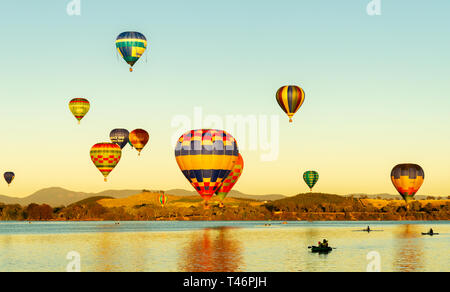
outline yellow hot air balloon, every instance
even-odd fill
[[[289,122],[292,122],[292,118],[293,116],[303,104],[305,98],[305,94],[302,88],[294,85],[287,85],[279,88],[276,94],[276,99],[279,105],[282,109],[289,117]]]
[[[83,98],[73,98],[69,103],[69,108],[72,113],[78,121],[78,124],[80,124],[81,119],[86,115],[90,108],[90,104],[88,100]]]
[[[393,184],[402,197],[405,201],[407,205],[412,199],[419,189],[423,183],[424,179],[424,171],[419,165],[415,164],[399,164],[394,167],[391,172],[391,180]]]
[[[189,131],[182,135],[177,142],[175,149],[175,157],[180,169],[186,178],[205,201],[205,207],[207,207],[207,202],[221,186],[232,170],[238,158],[239,153],[236,141],[230,134],[222,130],[203,129]]]
[[[108,143],[98,143],[93,146],[90,151],[91,160],[92,160],[94,164],[103,175],[105,183],[107,181],[107,177],[109,174],[119,162],[121,157],[121,150],[120,146],[114,143]]]

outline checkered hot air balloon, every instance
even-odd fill
[[[185,133],[179,138],[175,148],[175,158],[180,169],[186,178],[205,201],[205,207],[209,200],[220,187],[223,182],[228,176],[232,170],[238,157],[239,153],[237,144],[235,140],[230,134],[222,130],[206,129],[190,130]]]
[[[148,132],[142,129],[136,129],[129,133],[129,140],[132,146],[138,151],[138,155],[140,156],[141,151],[149,141],[149,136]]]
[[[292,122],[292,118],[293,116],[303,104],[305,98],[305,94],[302,88],[298,86],[292,85],[287,85],[279,88],[276,94],[276,99],[279,105],[282,109],[289,117],[289,122]]]
[[[90,104],[88,100],[84,98],[73,98],[69,103],[69,108],[72,113],[78,121],[78,124],[80,124],[81,119],[86,115],[90,108]]]
[[[15,176],[14,172],[5,172],[4,174],[4,178],[8,185],[9,186],[11,182],[12,182],[15,177]]]
[[[240,177],[243,171],[244,165],[243,159],[240,153],[239,152],[238,158],[237,156],[236,162],[231,172],[230,173],[223,182],[219,189],[216,192],[216,194],[219,198],[222,203],[224,199],[234,186]]]
[[[424,171],[419,165],[415,164],[399,164],[394,167],[391,172],[391,180],[393,184],[404,200],[408,204],[412,199],[423,183],[424,179]]]
[[[129,142],[129,134],[128,130],[119,128],[120,129],[113,129],[110,133],[110,139],[112,143],[115,143],[119,145],[122,150]]]
[[[309,171],[304,172],[303,177],[303,178],[305,182],[309,187],[311,192],[312,192],[312,189],[317,182],[319,178],[319,176],[318,172],[311,170]]]
[[[132,68],[134,65],[144,53],[147,47],[147,41],[144,35],[141,33],[133,31],[122,32],[122,33],[118,35],[115,42],[117,50],[121,56],[130,66],[130,72],[134,71]]]
[[[117,144],[113,143],[109,143],[105,142],[106,143],[98,143],[93,146],[90,151],[91,160],[101,173],[103,174],[105,183],[107,181],[107,177],[112,170],[113,170],[120,160],[121,156],[121,148]]]

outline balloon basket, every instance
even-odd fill
[[[289,123],[292,123],[293,121],[291,117],[289,120]]]
[[[132,72],[133,72],[133,70],[130,66],[129,71]]]
[[[104,178],[104,182],[107,182],[107,178]]]

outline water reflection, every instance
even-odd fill
[[[395,255],[393,261],[393,265],[394,271],[408,271],[406,272],[420,271],[423,267],[422,259],[423,257],[423,247],[421,243],[417,238],[421,235],[420,231],[416,225],[407,225],[399,226],[398,230],[394,233],[396,236],[395,245]]]
[[[225,227],[221,227],[217,228],[207,228],[202,231],[202,235],[200,235],[196,232],[192,234],[190,240],[182,250],[181,254],[179,257],[179,271],[200,272],[206,272],[210,271],[219,272],[233,272],[243,270],[242,257],[242,250],[241,243],[235,239],[231,231],[231,228]]]

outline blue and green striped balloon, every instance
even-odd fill
[[[144,53],[147,47],[147,41],[144,35],[138,32],[131,31],[127,31],[120,34],[116,39],[116,47],[119,53],[122,57],[130,66],[130,72],[133,72],[132,68],[134,65]]]
[[[318,172],[312,170],[304,172],[303,177],[304,180],[307,185],[309,186],[311,192],[312,190],[312,189],[317,182],[319,178],[319,176]]]

